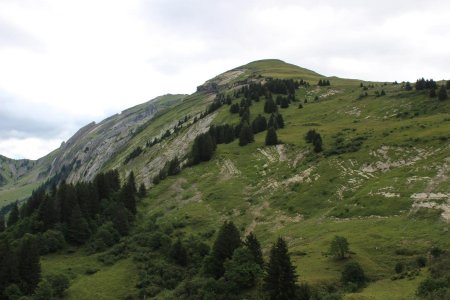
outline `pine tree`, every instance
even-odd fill
[[[273,127],[275,130],[278,129],[278,123],[274,114],[271,114],[271,115],[268,122],[267,127],[269,128]]]
[[[272,98],[267,98],[264,107],[264,112],[267,113],[273,113],[277,111],[277,107]]]
[[[83,216],[81,212],[80,208],[77,203],[73,208],[72,213],[69,219],[67,230],[67,241],[73,244],[80,245],[86,242],[89,238],[91,233],[88,224],[86,220]]]
[[[276,145],[278,144],[278,140],[276,132],[274,128],[272,127],[270,127],[267,131],[266,137],[265,140],[265,144],[268,146],[272,145]]]
[[[447,90],[446,90],[445,86],[442,85],[439,90],[438,99],[442,101],[447,100],[448,98]]]
[[[314,152],[318,153],[323,151],[322,144],[322,139],[320,135],[321,134],[317,134],[314,139],[313,141],[314,151]]]
[[[262,268],[264,266],[264,262],[260,244],[255,235],[251,232],[246,238],[244,243],[245,245],[249,250],[252,254],[256,263]]]
[[[212,249],[210,256],[205,259],[205,264],[204,269],[206,273],[212,276],[216,279],[220,278],[224,273],[224,267],[223,265],[226,259],[230,259],[232,257],[234,250],[238,248],[241,244],[239,231],[232,222],[225,222],[222,226],[214,243]]]
[[[8,217],[7,226],[9,227],[15,224],[19,221],[20,215],[19,211],[18,204],[19,203],[15,202],[12,207]]]
[[[436,97],[436,92],[435,88],[431,88],[429,92],[429,97],[432,98]]]
[[[250,143],[254,142],[254,136],[252,131],[247,122],[244,122],[241,127],[239,135],[239,144],[240,146],[244,146]]]
[[[3,215],[0,215],[0,233],[4,231],[5,231],[6,227],[5,219]]]
[[[18,272],[21,282],[21,290],[29,294],[33,292],[37,286],[40,280],[41,272],[41,268],[39,258],[39,249],[37,239],[33,235],[27,234],[22,238],[17,254],[18,258]]]
[[[178,157],[176,157],[170,161],[168,171],[168,175],[171,176],[177,175],[181,170],[180,165],[180,161],[179,163]]]
[[[450,81],[449,79],[446,83],[446,89],[450,89]]]
[[[294,267],[291,262],[286,243],[282,238],[279,238],[276,243],[272,248],[270,254],[270,260],[268,265],[267,274],[265,278],[265,288],[268,293],[271,300],[290,300],[296,298],[296,280],[297,276]]]
[[[0,291],[4,291],[6,287],[10,284],[19,282],[19,278],[17,257],[16,253],[12,249],[10,243],[5,239],[0,239]]]
[[[38,219],[42,222],[44,226],[44,230],[50,229],[58,220],[57,219],[57,214],[53,199],[48,195],[45,195],[38,210]]]
[[[138,195],[142,198],[146,196],[146,188],[144,183],[141,183],[139,187]]]
[[[188,262],[188,256],[186,248],[183,245],[180,239],[176,239],[178,240],[172,245],[170,252],[170,256],[175,263],[181,266],[186,266]]]
[[[276,116],[277,127],[280,128],[284,128],[285,124],[284,125],[284,120],[281,114],[279,112]]]
[[[135,180],[134,173],[131,171],[128,177],[127,181],[122,188],[121,192],[120,193],[121,198],[124,205],[134,216],[137,212],[136,207],[136,199],[135,197],[137,193]]]

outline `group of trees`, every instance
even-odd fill
[[[31,294],[38,284],[40,276],[39,255],[59,250],[67,243],[77,246],[89,242],[91,247],[94,251],[111,245],[124,235],[128,234],[130,225],[136,212],[136,199],[137,193],[136,184],[133,172],[130,173],[125,183],[121,185],[118,172],[114,171],[98,174],[92,182],[80,182],[74,185],[62,182],[58,187],[54,186],[48,191],[41,189],[36,190],[25,204],[20,207],[16,204],[12,208],[7,221],[7,227],[0,237],[0,257],[6,262],[0,266],[0,286],[16,285],[22,293]],[[11,245],[9,241],[13,239],[20,241],[17,246]]]
[[[450,87],[450,81],[448,81],[444,84],[440,85],[440,88],[438,85],[433,79],[426,80],[422,78],[416,81],[415,87],[417,91],[425,90],[429,90],[429,96],[430,98],[434,98],[437,96],[439,100],[443,101],[448,99],[447,89],[449,89]],[[436,91],[439,87],[439,91],[437,93]]]
[[[323,151],[322,143],[322,139],[320,134],[313,129],[308,131],[305,137],[305,141],[308,143],[312,143],[314,152],[318,153]]]
[[[268,264],[265,265],[263,258],[260,244],[255,235],[251,233],[246,237],[244,241],[241,241],[239,232],[232,222],[225,222],[221,228],[213,245],[211,252],[204,260],[204,274],[218,280],[223,285],[225,292],[231,295],[236,294],[253,287],[261,280],[263,280],[263,289],[270,299],[285,300],[292,299],[296,299],[297,290],[295,269],[290,260],[286,242],[280,237],[272,247]]]
[[[323,79],[319,80],[318,85],[319,86],[330,86],[331,84],[329,80],[328,80]]]

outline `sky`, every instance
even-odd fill
[[[193,93],[198,85],[220,73],[255,60],[270,58],[277,58],[315,71],[324,75],[383,81],[414,81],[418,78],[450,79],[450,1],[383,0],[375,1],[349,0],[329,1],[277,0],[217,1],[195,0],[0,0],[0,154],[13,158],[37,159],[55,149],[83,126],[92,121],[99,121],[122,110],[168,93]]]

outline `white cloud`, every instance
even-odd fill
[[[172,0],[98,0],[94,1],[82,0],[2,0],[0,4],[0,108],[0,116],[8,116],[0,126],[0,139],[4,145],[12,137],[43,139],[40,148],[45,149],[45,141],[67,139],[81,126],[92,120],[98,121],[107,116],[165,93],[192,93],[197,85],[221,72],[256,59],[279,58],[326,75],[373,80],[414,80],[419,77],[449,78],[450,62],[450,3],[446,1],[384,1],[372,2],[352,0],[333,1],[321,0],[316,1],[292,0],[279,1],[259,0],[240,1]],[[15,157],[22,152],[16,147],[8,147],[16,152],[8,152]],[[34,126],[19,126],[20,121]],[[49,142],[47,152],[55,145]],[[30,157],[38,157],[30,151]]]

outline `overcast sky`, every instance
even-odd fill
[[[282,1],[249,0],[245,1],[159,0],[150,1],[128,0],[0,0],[0,154],[15,158],[39,158],[58,147],[63,140],[67,140],[80,127],[92,121],[99,121],[112,114],[165,93],[193,93],[197,85],[222,72],[254,60],[266,58],[277,58],[318,72],[325,75],[383,81],[406,80],[412,81],[423,76],[437,79],[450,78],[450,1],[383,0],[375,1],[348,0]]]

